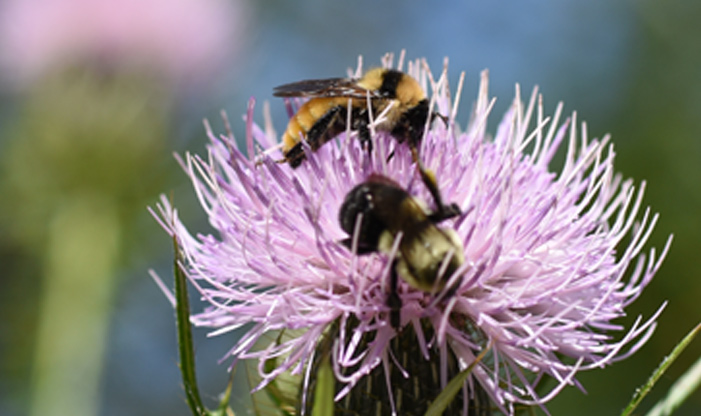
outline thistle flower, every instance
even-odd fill
[[[338,224],[338,212],[346,194],[356,185],[375,173],[392,178],[418,200],[432,201],[418,176],[407,147],[381,131],[373,134],[374,150],[368,154],[352,133],[340,134],[337,145],[329,144],[315,152],[296,170],[265,155],[252,157],[255,147],[276,148],[276,138],[268,118],[264,131],[253,122],[253,101],[246,116],[246,157],[231,136],[216,136],[208,126],[210,141],[208,158],[188,154],[183,165],[217,235],[192,235],[180,221],[175,208],[163,197],[159,206],[161,223],[182,249],[184,271],[209,306],[191,317],[194,324],[211,328],[216,336],[246,326],[245,334],[227,354],[239,360],[258,360],[262,388],[285,371],[304,375],[308,386],[316,349],[324,336],[331,336],[331,363],[338,385],[336,401],[348,396],[365,377],[397,367],[409,377],[391,343],[411,333],[415,361],[427,360],[437,351],[444,364],[448,357],[465,369],[484,348],[490,348],[487,358],[479,362],[466,382],[466,391],[485,392],[498,410],[513,415],[519,405],[543,405],[567,385],[578,385],[575,376],[580,371],[602,367],[635,353],[651,335],[662,307],[647,319],[638,318],[629,329],[613,322],[652,279],[668,250],[671,237],[658,257],[653,248],[647,255],[642,249],[658,218],[642,207],[644,184],[638,188],[614,173],[614,153],[608,138],[590,140],[585,125],[577,126],[576,113],[560,125],[561,104],[550,118],[543,114],[542,98],[535,90],[525,106],[518,93],[492,138],[486,132],[487,119],[494,102],[488,96],[488,76],[484,71],[472,118],[463,132],[455,122],[460,89],[452,102],[445,72],[435,81],[424,62],[414,61],[407,72],[431,90],[437,111],[448,116],[448,123],[434,122],[422,141],[419,158],[434,172],[445,201],[458,204],[463,215],[440,224],[455,230],[464,246],[465,263],[448,279],[456,284],[432,294],[417,289],[400,280],[398,292],[402,302],[400,330],[391,326],[386,298],[393,256],[380,253],[358,256],[338,242],[347,237]],[[549,164],[564,141],[568,143],[564,165],[559,172],[549,171]],[[262,347],[255,346],[265,334],[286,330],[300,330]],[[388,401],[396,414],[394,376],[385,379]],[[540,394],[536,388],[545,375],[557,381],[551,391]],[[446,365],[440,367],[442,386],[451,378]],[[271,372],[265,363],[276,363]]]

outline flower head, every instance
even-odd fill
[[[338,212],[349,190],[372,175],[381,174],[394,180],[416,199],[430,204],[431,196],[422,184],[407,146],[381,131],[373,134],[373,152],[363,149],[354,132],[340,134],[337,144],[328,144],[313,152],[297,170],[266,156],[246,157],[230,135],[217,137],[210,131],[209,157],[188,155],[184,164],[216,235],[191,235],[166,199],[160,203],[161,222],[182,248],[185,271],[210,307],[192,316],[193,322],[221,334],[245,326],[246,333],[228,353],[239,359],[258,359],[263,386],[285,371],[301,373],[310,366],[320,339],[334,326],[331,360],[340,387],[336,399],[346,396],[367,374],[400,365],[390,343],[411,328],[419,360],[429,356],[434,348],[455,358],[461,369],[467,367],[484,348],[491,348],[488,358],[478,363],[467,383],[477,383],[502,412],[513,413],[515,404],[542,405],[566,385],[576,384],[576,372],[603,366],[634,353],[651,335],[659,311],[646,320],[638,319],[629,329],[612,322],[625,314],[624,308],[636,299],[657,271],[670,243],[658,257],[653,248],[647,256],[642,249],[658,217],[641,208],[643,191],[614,173],[614,153],[608,139],[589,140],[585,124],[578,128],[575,115],[560,124],[561,105],[550,118],[543,114],[542,98],[535,91],[525,106],[518,93],[492,138],[485,131],[493,101],[487,96],[487,72],[482,74],[481,86],[470,122],[463,132],[455,122],[458,100],[452,101],[444,73],[437,81],[418,60],[409,65],[408,73],[432,90],[436,110],[448,117],[448,123],[433,122],[418,150],[422,163],[434,172],[444,201],[457,204],[462,214],[440,224],[455,231],[463,247],[464,262],[448,280],[453,283],[431,294],[400,281],[397,289],[401,302],[401,323],[398,331],[390,325],[387,298],[393,253],[358,255],[338,242],[349,236],[339,227]],[[252,103],[246,118],[248,156],[256,146],[275,148],[277,140],[269,123],[264,131],[254,124]],[[294,335],[262,347],[255,345],[267,332],[294,329]],[[549,171],[549,164],[562,144],[567,143],[567,157],[560,172]],[[541,397],[534,388],[544,376],[554,377],[558,386]],[[276,369],[266,372],[262,363],[275,359]]]

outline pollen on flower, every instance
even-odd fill
[[[370,127],[373,150],[369,153],[350,129],[339,134],[336,141],[314,150],[302,140],[306,158],[296,170],[282,162],[268,115],[263,129],[254,123],[253,100],[246,115],[246,153],[241,150],[231,134],[218,136],[206,129],[211,141],[207,157],[187,154],[182,163],[216,234],[192,235],[180,221],[174,207],[163,197],[158,207],[160,224],[179,242],[187,276],[210,306],[191,317],[193,322],[220,335],[245,326],[245,333],[228,354],[238,360],[259,360],[261,388],[284,372],[304,375],[303,387],[313,384],[312,364],[322,339],[329,336],[338,403],[352,396],[354,389],[379,371],[391,412],[397,413],[394,370],[409,378],[421,369],[405,359],[426,362],[436,355],[445,361],[435,382],[442,388],[458,370],[468,367],[487,346],[491,351],[476,366],[466,384],[470,404],[489,401],[491,408],[512,415],[518,405],[543,405],[567,385],[577,385],[577,372],[602,367],[635,353],[651,335],[664,305],[627,329],[614,323],[656,274],[672,240],[659,252],[643,248],[658,218],[642,205],[644,183],[638,186],[614,173],[614,151],[609,138],[589,139],[585,123],[579,126],[575,114],[561,122],[562,105],[546,117],[537,89],[524,104],[517,86],[515,100],[492,136],[486,133],[486,122],[494,101],[488,95],[488,76],[482,72],[479,94],[469,123],[462,129],[455,121],[460,92],[449,91],[446,69],[435,79],[423,61],[412,61],[407,71],[429,93],[432,107],[449,121],[431,123],[418,149],[419,159],[433,174],[444,201],[458,205],[460,214],[439,224],[455,232],[465,261],[446,278],[445,288],[433,291],[420,290],[400,278],[395,291],[401,302],[401,320],[397,329],[390,323],[391,307],[387,301],[401,233],[393,250],[360,253],[357,230],[349,236],[338,223],[339,210],[350,190],[375,174],[390,178],[413,198],[430,206],[434,200],[419,176],[410,150],[387,132]],[[557,172],[548,169],[558,148],[567,146],[564,166]],[[535,390],[545,375],[554,378],[557,386],[541,395]],[[416,347],[408,358],[396,349],[409,335]],[[274,331],[289,331],[286,338],[266,339]],[[340,243],[351,237],[353,244]]]

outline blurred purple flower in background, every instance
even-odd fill
[[[489,98],[485,71],[470,122],[463,131],[455,122],[459,94],[449,92],[445,74],[435,81],[418,60],[407,71],[433,91],[438,112],[450,117],[448,125],[435,122],[421,144],[420,158],[436,175],[444,200],[458,205],[464,214],[441,224],[456,231],[464,247],[465,264],[455,272],[456,288],[431,295],[400,281],[401,327],[398,332],[389,324],[386,300],[391,261],[382,253],[358,257],[338,242],[347,236],[338,224],[338,212],[346,194],[356,185],[375,173],[393,179],[419,200],[431,201],[415,170],[409,150],[386,133],[374,134],[375,150],[369,155],[352,135],[340,134],[339,145],[329,144],[316,151],[296,171],[266,156],[252,157],[255,147],[276,148],[277,138],[268,122],[263,130],[253,122],[253,105],[246,116],[248,157],[238,148],[234,138],[210,134],[209,156],[188,155],[183,165],[217,235],[191,235],[166,197],[161,199],[159,221],[181,247],[186,273],[209,306],[191,317],[196,325],[214,328],[213,334],[224,334],[244,326],[245,334],[228,353],[229,357],[260,360],[261,387],[287,370],[301,375],[311,363],[321,338],[334,322],[346,329],[332,342],[332,365],[339,384],[337,399],[344,397],[367,374],[398,365],[389,342],[411,326],[426,359],[433,348],[454,355],[463,369],[485,348],[491,349],[466,383],[478,383],[499,410],[512,415],[518,405],[543,405],[567,385],[577,385],[576,372],[602,367],[633,354],[652,335],[661,307],[647,319],[640,318],[628,329],[614,322],[652,279],[667,252],[671,238],[659,254],[653,249],[647,254],[642,250],[658,218],[642,205],[644,184],[637,188],[614,172],[614,153],[608,137],[590,140],[585,124],[577,125],[576,114],[560,124],[561,105],[551,117],[543,114],[542,98],[536,90],[525,105],[518,93],[492,138],[486,131],[487,119],[494,101]],[[568,144],[564,164],[557,172],[548,169],[562,143]],[[265,335],[283,330],[301,330],[284,339],[271,342]],[[547,392],[535,392],[546,375],[556,380]],[[264,362],[275,362],[275,369],[266,372]]]
[[[13,344],[28,344],[32,362],[9,376],[16,380],[26,376],[31,387],[13,392],[12,399],[22,415],[58,414],[85,415],[100,413],[106,356],[115,303],[125,260],[149,245],[138,224],[144,214],[143,207],[162,189],[167,173],[153,162],[161,158],[165,143],[173,139],[174,112],[181,98],[205,97],[204,86],[217,85],[225,67],[245,43],[246,4],[241,0],[8,0],[0,3],[0,79],[3,87],[16,88],[18,109],[1,133],[2,145],[0,192],[5,198],[0,213],[3,240],[27,253],[28,265],[17,266],[30,282],[28,299],[5,306],[22,317],[11,323],[22,336],[13,339]],[[37,331],[26,330],[26,322],[31,322]]]
[[[5,77],[22,82],[30,81],[40,75],[59,66],[85,61],[102,64],[112,67],[125,64],[157,69],[171,80],[177,82],[201,81],[221,67],[241,44],[247,12],[244,2],[221,0],[54,0],[50,1],[30,0],[7,0],[0,8],[0,63]]]

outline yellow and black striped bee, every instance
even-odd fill
[[[347,128],[348,113],[350,103],[351,130],[357,130],[364,145],[370,145],[368,97],[373,114],[377,116],[391,104],[385,120],[376,129],[389,132],[401,142],[408,141],[410,147],[415,148],[420,141],[426,124],[429,119],[429,102],[422,88],[414,78],[400,71],[382,68],[376,68],[369,71],[360,79],[346,78],[336,78],[301,81],[280,86],[274,89],[274,95],[281,97],[311,97],[290,120],[282,139],[284,159],[293,167],[299,166],[305,157],[301,143],[303,137],[314,151]]]
[[[348,128],[357,131],[361,142],[368,150],[372,150],[369,127],[370,121],[370,110],[376,116],[387,110],[386,116],[381,124],[376,126],[377,130],[388,132],[400,142],[407,142],[422,179],[434,198],[439,211],[445,209],[433,173],[423,167],[418,155],[418,148],[427,123],[438,117],[446,121],[444,117],[437,113],[429,113],[429,101],[419,83],[411,76],[401,71],[383,68],[376,68],[368,71],[360,79],[346,78],[336,78],[301,81],[280,86],[274,89],[274,95],[281,97],[310,97],[291,118],[282,139],[282,151],[286,162],[295,169],[306,159],[301,140],[305,140],[313,152]]]
[[[357,235],[357,254],[364,254],[375,252],[391,253],[396,238],[401,232],[401,239],[393,264],[387,305],[392,309],[390,320],[393,327],[398,328],[400,324],[400,315],[401,301],[397,293],[398,276],[402,278],[413,287],[428,292],[434,292],[445,287],[447,280],[464,264],[464,252],[462,244],[454,230],[435,225],[446,219],[460,215],[460,210],[454,203],[438,212],[428,212],[421,203],[398,184],[389,178],[375,174],[353,188],[346,196],[339,211],[339,220],[341,227],[350,236],[340,242],[348,248],[352,248],[356,224],[362,214]]]

